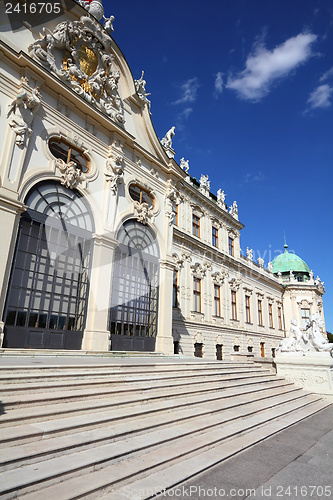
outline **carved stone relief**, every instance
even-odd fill
[[[110,36],[106,34],[101,25],[95,19],[83,15],[79,21],[64,21],[60,23],[51,31],[44,27],[39,39],[29,46],[29,54],[40,64],[50,69],[58,78],[62,80],[87,101],[118,122],[124,123],[124,115],[123,104],[118,91],[118,85],[120,77],[120,72],[115,66],[114,57],[110,51],[112,43]]]
[[[77,166],[77,164],[73,161],[68,162],[70,163],[66,163],[61,159],[56,159],[55,162],[56,167],[59,169],[62,175],[61,184],[68,188],[72,189],[76,187],[78,183],[86,179],[85,175],[81,171]]]

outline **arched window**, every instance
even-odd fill
[[[89,284],[88,280],[89,276],[91,249],[91,235],[94,228],[92,217],[84,199],[77,191],[67,189],[57,182],[46,181],[35,186],[26,197],[25,203],[29,208],[21,217],[20,225],[5,312],[5,338],[7,347],[23,347],[80,349],[84,328]]]
[[[89,159],[85,156],[83,151],[64,140],[60,138],[51,138],[48,145],[51,152],[54,157],[63,160],[67,165],[70,161],[74,161],[79,169],[84,173],[88,172],[90,168]]]
[[[155,339],[157,332],[157,321],[159,278],[159,248],[154,233],[149,227],[132,220],[124,223],[118,234],[119,245],[115,251],[114,274],[111,292],[110,320],[111,340],[111,349],[116,350],[131,350],[154,351],[155,347]]]

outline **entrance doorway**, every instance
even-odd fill
[[[89,285],[88,281],[89,277],[93,223],[92,217],[83,197],[77,191],[67,189],[59,183],[48,181],[36,185],[27,196],[25,203],[29,208],[21,217],[4,316],[5,327],[4,346],[15,348],[81,349]]]
[[[155,346],[157,331],[157,321],[159,286],[159,248],[153,231],[147,226],[133,220],[129,220],[123,224],[118,234],[119,244],[115,252],[114,271],[111,293],[110,320],[111,342],[111,350],[122,351],[155,351]]]

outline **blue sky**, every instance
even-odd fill
[[[126,57],[135,79],[145,70],[146,90],[151,93],[152,119],[157,135],[161,138],[172,125],[177,126],[173,144],[179,164],[181,156],[189,160],[191,176],[199,179],[201,174],[209,174],[212,193],[221,188],[226,192],[228,205],[237,200],[240,220],[246,225],[241,234],[241,247],[244,253],[247,246],[254,249],[254,258],[263,257],[266,263],[283,250],[285,232],[289,249],[299,255],[322,280],[326,289],[324,304],[327,331],[333,331],[333,268],[332,264],[333,162],[333,2],[329,0],[210,0],[206,2],[190,0],[108,2],[104,0],[106,15],[115,15],[113,37]]]

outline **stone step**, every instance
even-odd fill
[[[102,500],[129,500],[129,498],[139,500],[158,496],[159,500],[168,498],[168,490],[179,485],[189,478],[199,474],[216,465],[220,464],[240,452],[274,435],[324,409],[323,404],[319,402],[308,407],[300,409],[292,414],[269,423],[259,428],[255,428],[246,433],[214,447],[197,455],[182,460],[166,467],[161,467],[155,472],[151,471],[141,474],[141,478],[127,478],[119,484],[114,484],[107,479],[107,474],[111,472],[109,467],[100,471],[91,476],[83,476],[79,485],[76,478],[64,482],[56,487],[52,486],[39,492],[35,492],[35,497],[30,494],[23,496],[24,500],[43,500],[42,493],[50,500],[69,500],[69,498],[78,498],[82,494],[86,500],[98,498]],[[75,497],[69,497],[67,493],[71,487],[75,493]],[[128,461],[128,468],[135,467],[134,459]],[[111,469],[115,474],[116,463]],[[87,477],[92,480],[88,485]],[[117,467],[121,468],[121,464]],[[109,483],[109,487],[105,484]]]
[[[177,408],[193,405],[204,405],[209,402],[219,401],[231,397],[246,395],[250,398],[260,391],[263,398],[270,393],[278,393],[298,390],[291,382],[283,381],[272,378],[266,382],[247,384],[235,384],[227,388],[190,394],[181,392],[180,397],[168,398],[154,398],[143,400],[141,395],[134,395],[131,399],[128,395],[115,397],[111,399],[104,399],[83,400],[52,405],[29,407],[13,410],[1,417],[2,429],[0,436],[0,444],[12,442],[14,443],[18,440],[25,442],[42,438],[51,434],[64,434],[69,428],[72,432],[83,427],[95,427],[122,418],[137,417],[151,412],[162,411],[167,412]]]
[[[84,418],[74,417],[47,422],[42,422],[39,426],[39,440],[35,437],[33,442],[22,444],[24,438],[15,441],[16,446],[10,446],[11,442],[5,444],[0,451],[0,470],[5,470],[22,465],[24,463],[34,463],[42,456],[48,455],[48,458],[69,453],[74,449],[97,445],[102,442],[104,444],[109,441],[117,439],[126,434],[135,435],[150,431],[155,428],[175,425],[188,419],[199,418],[209,418],[213,415],[220,414],[220,423],[225,422],[223,412],[232,408],[243,406],[246,414],[252,413],[251,407],[257,408],[259,404],[262,409],[302,398],[306,395],[301,389],[288,387],[277,393],[276,389],[267,390],[262,394],[258,392],[254,395],[245,394],[233,395],[227,398],[204,403],[200,402],[194,402],[189,406],[168,408],[157,407],[153,410],[151,406],[148,412],[140,413],[134,411],[124,416],[115,411],[97,413],[92,416],[88,415]],[[22,430],[18,428],[17,436],[22,435]],[[198,426],[203,425],[198,420]],[[91,430],[81,430],[87,427]],[[111,421],[112,425],[106,425]]]
[[[204,393],[207,391],[215,391],[236,386],[241,384],[250,385],[258,382],[265,383],[272,380],[285,380],[281,377],[277,377],[273,375],[252,374],[225,379],[217,378],[213,380],[197,381],[187,381],[186,379],[177,384],[155,384],[131,386],[124,386],[98,387],[98,391],[95,389],[65,390],[58,386],[58,391],[39,392],[32,392],[24,394],[4,395],[2,398],[2,403],[6,412],[10,409],[37,406],[41,404],[44,406],[51,404],[61,403],[100,398],[103,396],[117,398],[119,395],[126,396],[122,404],[130,404],[135,396],[141,400],[146,400],[168,398],[185,395],[189,393]],[[10,416],[5,414],[2,420],[4,422],[10,421]]]
[[[157,387],[163,388],[177,386],[181,382],[182,385],[198,384],[199,380],[201,384],[217,381],[228,380],[232,380],[255,376],[269,375],[270,371],[259,369],[255,370],[241,369],[214,372],[198,374],[199,373],[157,374],[141,375],[139,376],[126,374],[122,376],[116,375],[105,376],[104,378],[95,378],[89,377],[88,379],[60,380],[56,379],[50,382],[44,381],[10,384],[0,385],[0,393],[5,395],[15,393],[15,394],[36,393],[46,391],[50,392],[59,390],[65,382],[67,391],[83,388],[92,388],[95,390],[104,386],[114,386],[120,389],[125,387],[129,388],[139,385],[145,388],[148,383],[150,388]]]
[[[194,454],[199,454],[201,459],[202,453],[219,444],[253,429],[286,417],[289,425],[298,420],[297,411],[306,409],[305,415],[309,415],[328,405],[312,396],[304,395],[303,398],[261,410],[255,402],[249,415],[244,417],[244,407],[237,407],[225,411],[223,415],[231,421],[221,425],[221,418],[216,415],[209,418],[209,425],[206,421],[198,430],[198,420],[194,419],[174,426],[146,433],[97,447],[44,461],[19,468],[3,472],[0,491],[4,498],[12,498],[8,495],[21,496],[26,493],[33,493],[36,500],[38,491],[50,500],[54,497],[57,489],[57,499],[66,498],[74,498],[96,492],[120,481],[142,472],[149,471],[158,466],[166,467]],[[82,487],[79,486],[82,479],[87,489],[82,495]],[[65,487],[66,479],[73,479],[72,484]],[[53,488],[43,489],[56,484]],[[106,468],[103,472],[97,468]]]
[[[72,367],[60,370],[54,369],[50,370],[26,369],[23,366],[20,371],[14,373],[10,370],[0,368],[0,384],[29,384],[39,382],[68,381],[80,379],[90,379],[108,377],[121,377],[121,379],[133,377],[166,377],[175,378],[184,375],[189,376],[207,375],[219,373],[232,373],[248,371],[268,371],[254,365],[243,365],[233,364],[235,365],[199,366],[187,365],[183,367],[179,367],[179,365],[162,365],[150,367],[149,365],[131,366],[126,368],[126,372],[112,365],[108,367],[89,367],[90,370],[79,367],[79,369]]]

